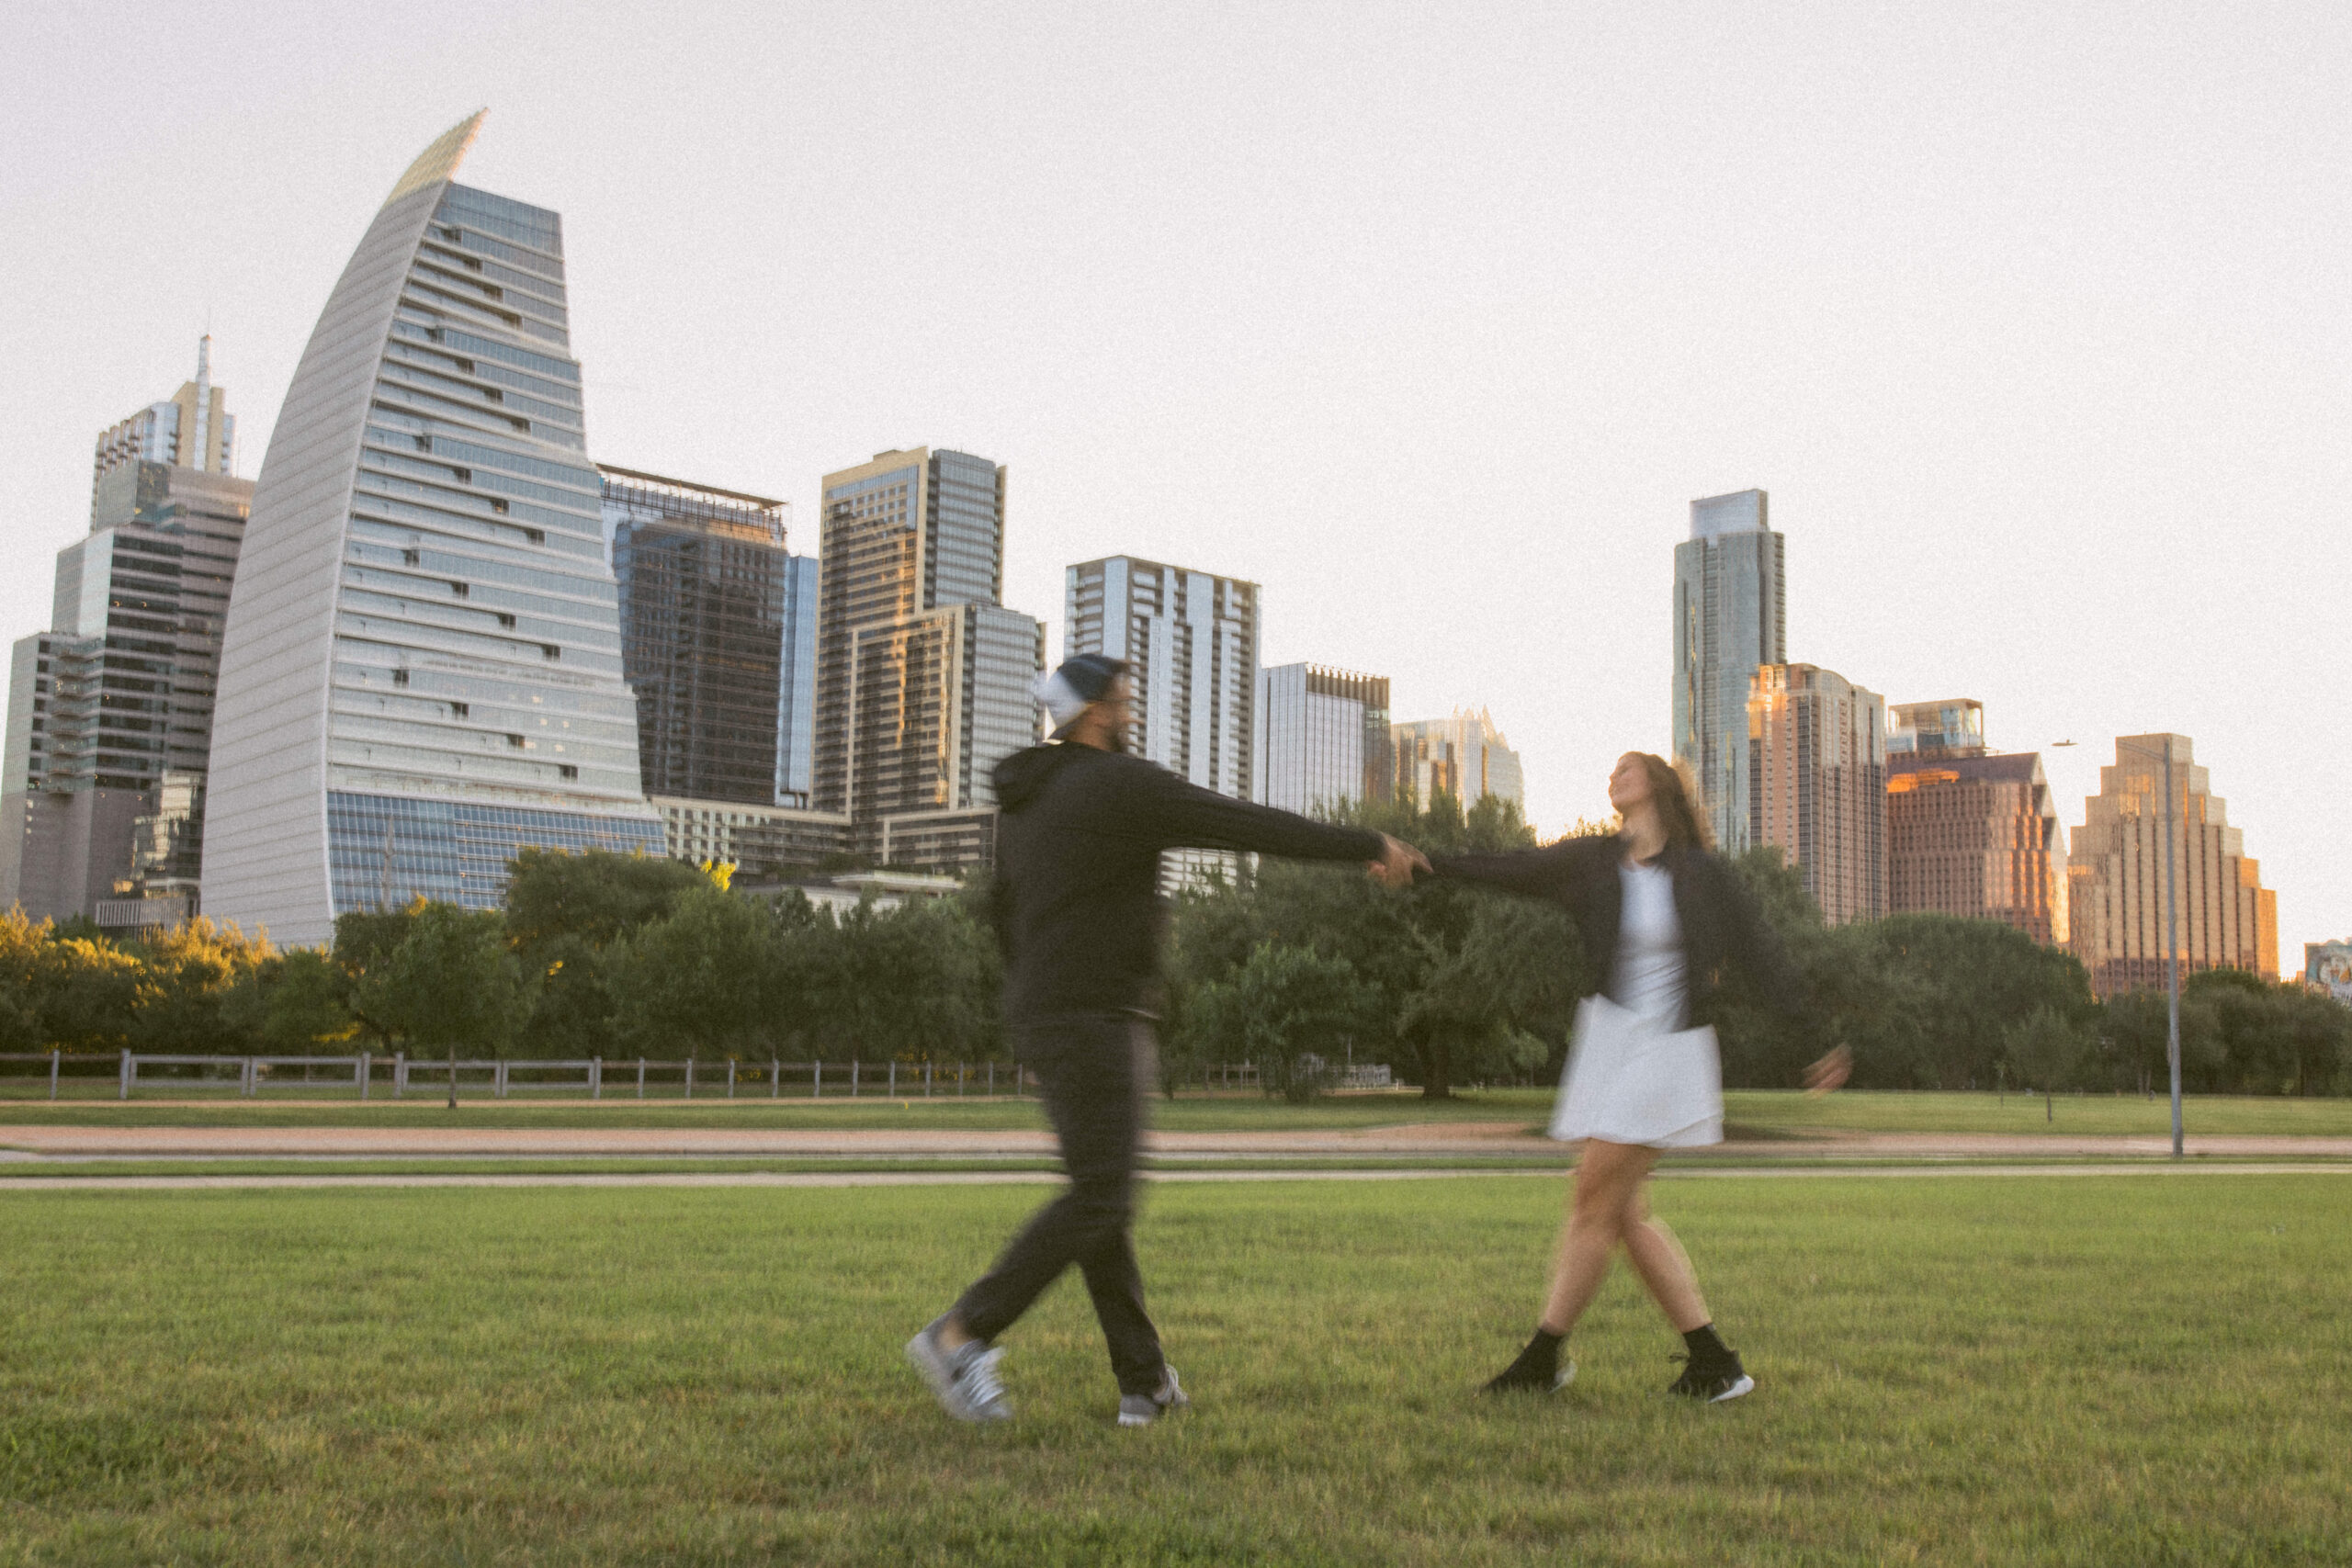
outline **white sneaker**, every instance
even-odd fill
[[[1159,1390],[1150,1394],[1122,1395],[1117,1422],[1122,1427],[1141,1427],[1150,1425],[1162,1412],[1190,1408],[1191,1400],[1182,1389],[1173,1366],[1164,1366],[1163,1382]]]
[[[974,1339],[950,1350],[939,1337],[944,1318],[928,1325],[907,1343],[907,1357],[930,1385],[945,1412],[957,1420],[978,1424],[1010,1421],[1014,1414],[995,1371],[1003,1350]]]

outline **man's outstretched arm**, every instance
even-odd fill
[[[1198,787],[1165,771],[1154,770],[1148,775],[1139,772],[1130,822],[1163,848],[1189,847],[1263,853],[1300,859],[1368,863],[1380,868],[1384,881],[1409,877],[1411,868],[1426,864],[1417,851],[1381,832],[1322,822],[1274,807],[1238,800]]]

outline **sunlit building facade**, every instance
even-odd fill
[[[1446,718],[1392,724],[1390,737],[1398,792],[1425,804],[1442,792],[1452,795],[1466,809],[1490,795],[1508,799],[1525,809],[1523,776],[1521,761],[1493,721],[1488,710],[1457,710]]]
[[[1762,665],[1752,674],[1746,718],[1749,743],[1748,844],[1778,848],[1796,866],[1825,919],[1832,925],[1883,917],[1888,909],[1886,766],[1883,699],[1834,672],[1801,663]]]
[[[556,213],[452,183],[479,124],[478,115],[440,138],[403,175],[357,246],[298,366],[263,464],[228,618],[207,807],[206,908],[291,943],[324,942],[338,913],[426,897],[495,908],[513,856],[525,846],[662,852],[662,826],[642,795],[634,699],[623,679],[616,588],[604,553],[600,478],[586,457],[580,367],[570,352],[562,223]]]
[[[1393,796],[1395,773],[1390,731],[1389,679],[1307,663],[1260,668],[1255,683],[1256,733],[1251,771],[1253,797],[1259,802],[1305,815],[1329,809],[1346,802],[1385,801]]]
[[[1748,795],[1747,713],[1751,680],[1758,666],[1781,664],[1786,658],[1783,536],[1770,528],[1767,492],[1752,490],[1691,502],[1690,538],[1675,548],[1672,730],[1674,761],[1687,767],[1700,792],[1700,804],[1720,849],[1736,854],[1751,843],[1752,818]]]
[[[2070,942],[2099,996],[2165,985],[2165,793],[2172,795],[2172,867],[2179,971],[2184,975],[2212,969],[2237,969],[2276,980],[2278,974],[2276,893],[2261,886],[2258,862],[2244,853],[2243,830],[2226,822],[2225,802],[2211,793],[2208,770],[2194,763],[2192,741],[2181,734],[2120,737],[2116,764],[2101,767],[2099,792],[2085,801],[2086,821],[2073,829],[2067,866]]]
[[[1037,709],[1030,687],[1045,663],[1044,625],[1001,604],[1005,469],[967,453],[919,448],[884,452],[866,463],[824,476],[819,578],[812,805],[819,811],[850,818],[856,852],[888,864],[956,871],[993,860],[995,802],[990,774],[998,761],[1038,739]]]
[[[1890,913],[1936,912],[2000,921],[2025,931],[2044,945],[2064,945],[2068,940],[2065,849],[2051,791],[2037,753],[1984,754],[1980,744],[1974,750],[1917,750],[1892,753],[1887,763],[1886,830]]]

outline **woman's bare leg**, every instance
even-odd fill
[[[1668,1226],[1649,1214],[1645,1194],[1637,1191],[1624,1235],[1628,1259],[1677,1332],[1687,1333],[1709,1323],[1711,1318],[1690,1262]]]
[[[1658,1154],[1646,1146],[1588,1140],[1575,1174],[1568,1218],[1562,1235],[1554,1281],[1540,1326],[1555,1335],[1566,1335],[1584,1312],[1605,1278],[1613,1250],[1625,1238],[1628,1224],[1637,1213],[1641,1187]]]

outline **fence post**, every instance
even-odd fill
[[[821,1098],[821,1080],[822,1064],[821,1059],[812,1062],[812,1100]]]
[[[507,1090],[508,1064],[503,1057],[495,1063],[494,1069],[496,1090],[496,1097],[502,1100],[506,1098]]]
[[[372,1066],[372,1054],[363,1051],[360,1055],[357,1073],[360,1092],[359,1097],[364,1102],[370,1099]]]
[[[933,1064],[927,1058],[923,1065],[923,1092],[926,1099],[933,1095]]]
[[[735,1059],[730,1057],[728,1062],[727,1096],[729,1100],[735,1097],[735,1091],[737,1073],[737,1065]]]
[[[393,1096],[396,1100],[403,1098],[406,1086],[407,1066],[404,1051],[395,1053],[393,1069]]]
[[[601,1100],[602,1057],[598,1055],[591,1058],[590,1076],[590,1082],[592,1100]]]
[[[128,1047],[123,1047],[120,1055],[119,1099],[128,1100],[135,1070],[131,1053]]]
[[[896,1069],[897,1064],[894,1056],[889,1063],[888,1073],[887,1092],[888,1097],[896,1097]]]
[[[51,1055],[49,1097],[52,1101],[58,1098],[60,1065],[62,1051],[54,1047]]]
[[[693,1095],[695,1061],[692,1055],[685,1060],[684,1081],[684,1098],[690,1100]]]
[[[992,1098],[995,1093],[995,1062],[991,1059],[988,1065],[988,1094]]]
[[[646,1060],[641,1055],[638,1060],[636,1089],[636,1097],[641,1100],[644,1097],[645,1084]]]
[[[851,1066],[850,1094],[852,1098],[856,1098],[858,1091],[860,1069],[860,1059],[854,1056]]]
[[[771,1096],[772,1100],[780,1098],[781,1068],[780,1057],[772,1057],[772,1091]]]
[[[965,1092],[966,1064],[959,1060],[957,1066],[956,1083],[957,1087],[957,1097],[962,1097]]]

